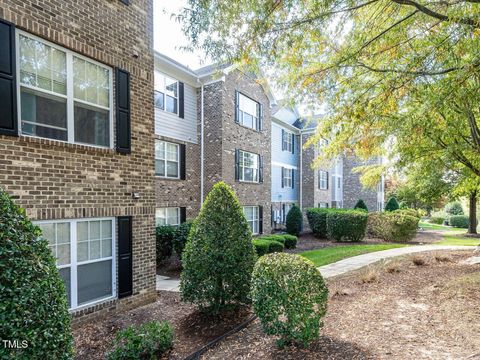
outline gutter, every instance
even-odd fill
[[[300,152],[299,163],[299,206],[303,214],[303,162],[303,131],[304,130],[300,129],[299,143],[300,145],[299,154]]]
[[[200,134],[201,132],[201,152],[200,173],[200,198],[201,196],[200,203],[201,207],[203,206],[204,196],[204,85],[205,84],[201,83],[201,102],[200,107],[201,107],[200,111],[201,125]],[[198,77],[197,81],[200,82],[200,80]]]

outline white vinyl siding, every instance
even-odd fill
[[[85,57],[21,31],[17,31],[18,48],[17,52],[18,100],[20,129],[23,135],[47,138],[66,142],[101,147],[112,147],[113,125],[112,69]]]
[[[251,229],[253,235],[255,235],[259,234],[259,207],[257,206],[244,206],[243,209],[244,215]]]
[[[168,112],[155,107],[155,133],[158,135],[167,137],[173,139],[194,143],[198,143],[197,134],[197,89],[189,84],[184,83],[184,118],[180,118],[177,114]],[[163,75],[163,74],[155,70],[155,77]]]
[[[178,226],[180,223],[180,208],[178,207],[172,207],[170,208],[157,208],[155,217],[156,219],[156,226],[166,226],[164,225]]]
[[[43,237],[49,241],[49,247],[56,258],[60,274],[64,282],[67,293],[69,308],[74,309],[87,306],[114,297],[116,288],[115,243],[115,222],[113,218],[97,218],[93,219],[87,219],[40,221],[35,223],[42,229]]]

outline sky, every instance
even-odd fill
[[[179,62],[193,69],[196,69],[209,64],[205,59],[204,55],[200,50],[193,53],[184,51],[179,47],[188,45],[190,43],[181,30],[181,24],[175,18],[170,16],[173,13],[178,13],[186,4],[186,0],[154,0],[154,49]]]

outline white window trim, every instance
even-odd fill
[[[71,306],[68,310],[72,312],[87,308],[96,304],[108,301],[117,297],[116,256],[116,222],[114,217],[106,217],[102,218],[89,218],[63,219],[34,221],[34,225],[56,223],[64,223],[68,222],[70,225],[70,265],[65,265],[57,266],[58,269],[70,267],[70,288],[71,292],[70,296],[71,300]],[[101,221],[103,220],[112,221],[112,256],[93,260],[77,262],[77,223],[85,221]],[[77,280],[78,266],[96,262],[104,261],[105,260],[112,260],[112,295],[79,305],[78,304],[78,285]]]
[[[250,225],[251,222],[256,223],[257,232],[254,232],[252,229],[252,235],[259,235],[259,227],[260,223],[259,221],[260,215],[260,211],[259,206],[253,205],[242,206],[243,213],[246,219],[248,224]],[[253,218],[251,219],[246,218],[245,213],[245,208],[248,208],[257,209],[253,211]],[[255,228],[255,224],[253,227]]]
[[[112,68],[85,56],[55,44],[24,31],[16,29],[16,44],[20,44],[20,35],[43,43],[66,54],[66,71],[67,77],[66,90],[67,94],[65,95],[27,85],[21,85],[19,80],[17,82],[17,114],[18,128],[21,136],[36,138],[44,138],[40,136],[25,134],[22,133],[21,106],[21,87],[45,93],[60,98],[66,99],[67,103],[67,141],[57,139],[45,138],[49,140],[72,144],[77,144],[90,147],[103,149],[108,148],[112,149],[114,146],[114,130],[113,128],[114,124],[113,120],[114,116],[113,105],[113,73]],[[74,98],[73,78],[73,56],[99,66],[109,71],[109,108],[99,105],[90,103],[82,100],[78,100]],[[79,142],[74,141],[74,101],[109,111],[109,146],[104,146]],[[20,80],[20,46],[16,46],[16,78]]]
[[[284,135],[282,140],[283,141],[281,142],[286,144],[286,146],[281,145],[284,152],[288,152],[292,153],[293,149],[293,140],[292,142],[293,133],[288,131],[284,129]]]
[[[260,155],[258,154],[242,150],[239,150],[239,180],[240,182],[249,183],[260,183]],[[243,163],[243,157],[242,153],[245,153],[253,155],[257,157],[257,168],[244,166]],[[257,180],[244,180],[244,170],[247,169],[252,169],[256,170],[256,174]]]
[[[163,79],[163,88],[161,89],[154,88],[154,93],[158,92],[163,94],[164,103],[163,101],[164,107],[163,109],[158,107],[154,104],[154,108],[156,109],[170,114],[179,115],[179,106],[180,108],[179,99],[179,80],[173,77],[158,71],[154,71],[154,76],[161,76]],[[167,97],[165,82],[167,77],[176,81],[177,85],[177,95],[176,97],[170,96],[177,100],[177,111],[175,112],[171,112],[166,110],[166,95]]]
[[[239,96],[238,112],[239,120],[238,118],[238,123],[242,126],[256,131],[260,131],[259,126],[258,127],[259,123],[260,120],[258,114],[258,108],[260,107],[260,103],[252,98],[240,92],[238,92]],[[249,100],[256,103],[256,106],[257,114],[251,114],[241,109],[240,104],[240,97],[243,97],[242,96]],[[253,127],[248,126],[244,124],[243,115],[243,113],[247,113],[253,117],[254,125]]]
[[[319,189],[322,190],[328,190],[328,172],[323,170],[319,170],[318,176],[319,178]],[[323,178],[319,175],[322,174],[326,174],[326,178]]]
[[[285,188],[293,188],[293,169],[289,168],[284,168],[283,171],[283,183]],[[287,179],[289,183],[288,185],[287,183]]]
[[[155,170],[155,176],[159,178],[166,179],[176,179],[176,180],[180,179],[180,165],[181,167],[180,161],[181,163],[180,154],[180,145],[178,144],[159,139],[155,139],[155,146],[157,142],[163,142],[165,145],[164,151],[165,155],[165,159],[158,159],[165,161],[165,176],[159,175],[158,175]],[[171,160],[167,160],[167,144],[171,144],[176,146],[177,148],[177,174],[179,174],[175,177],[171,176],[167,176],[167,161],[173,161]],[[157,160],[156,153],[156,149],[154,154],[155,160],[156,161]],[[155,165],[156,167],[156,162]]]
[[[157,217],[156,215],[156,211],[159,210],[164,209],[165,211],[165,221],[166,221],[165,225],[158,225],[161,226],[178,226],[181,224],[181,220],[180,207],[157,207],[155,210],[155,224],[156,222]],[[176,209],[178,222],[177,224],[168,224],[167,222],[168,218],[167,213],[167,209]]]

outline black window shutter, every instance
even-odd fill
[[[263,130],[263,108],[262,104],[258,103],[258,130],[261,131]]]
[[[180,207],[180,223],[182,223],[186,222],[186,207]]]
[[[235,180],[238,181],[239,181],[240,177],[240,154],[238,149],[235,149]]]
[[[284,188],[284,174],[285,170],[282,166],[281,171],[281,187]]]
[[[296,153],[295,152],[295,134],[292,133],[291,135],[292,139],[292,154]]]
[[[259,234],[263,234],[263,206],[259,206],[258,208],[259,210]]]
[[[0,134],[12,136],[18,136],[17,106],[16,93],[16,72],[15,49],[15,28],[14,24],[1,20],[0,21],[0,107],[1,111],[0,116]]]
[[[329,185],[329,173],[327,172],[325,172],[326,176],[326,188],[328,191]]]
[[[130,73],[117,67],[116,72],[116,148],[117,152],[125,154],[131,153],[131,131],[130,98]]]
[[[127,0],[119,0],[126,5],[129,5],[129,2],[131,1]]]
[[[281,216],[282,222],[283,223],[285,223],[286,217],[285,208],[286,208],[285,204],[282,204]]]
[[[282,151],[286,150],[285,149],[285,131],[286,130],[282,129]]]
[[[263,183],[263,168],[264,170],[263,163],[263,156],[260,156],[259,154],[259,182],[262,183]]]
[[[133,276],[132,272],[133,268],[132,249],[132,216],[123,216],[117,218],[118,234],[118,297],[120,298],[132,295],[133,291]]]
[[[295,173],[294,169],[291,170],[292,180],[292,190],[295,186]]]
[[[180,167],[180,178],[181,180],[185,180],[186,178],[186,145],[184,144],[180,144],[179,147]]]
[[[180,118],[184,118],[184,84],[183,82],[179,82],[179,93],[178,97],[179,101],[179,116]]]
[[[318,189],[321,189],[321,170],[319,170],[318,173]]]
[[[240,122],[239,105],[239,100],[240,102],[239,96],[240,98],[240,94],[236,89],[235,94],[235,122],[238,123]]]

